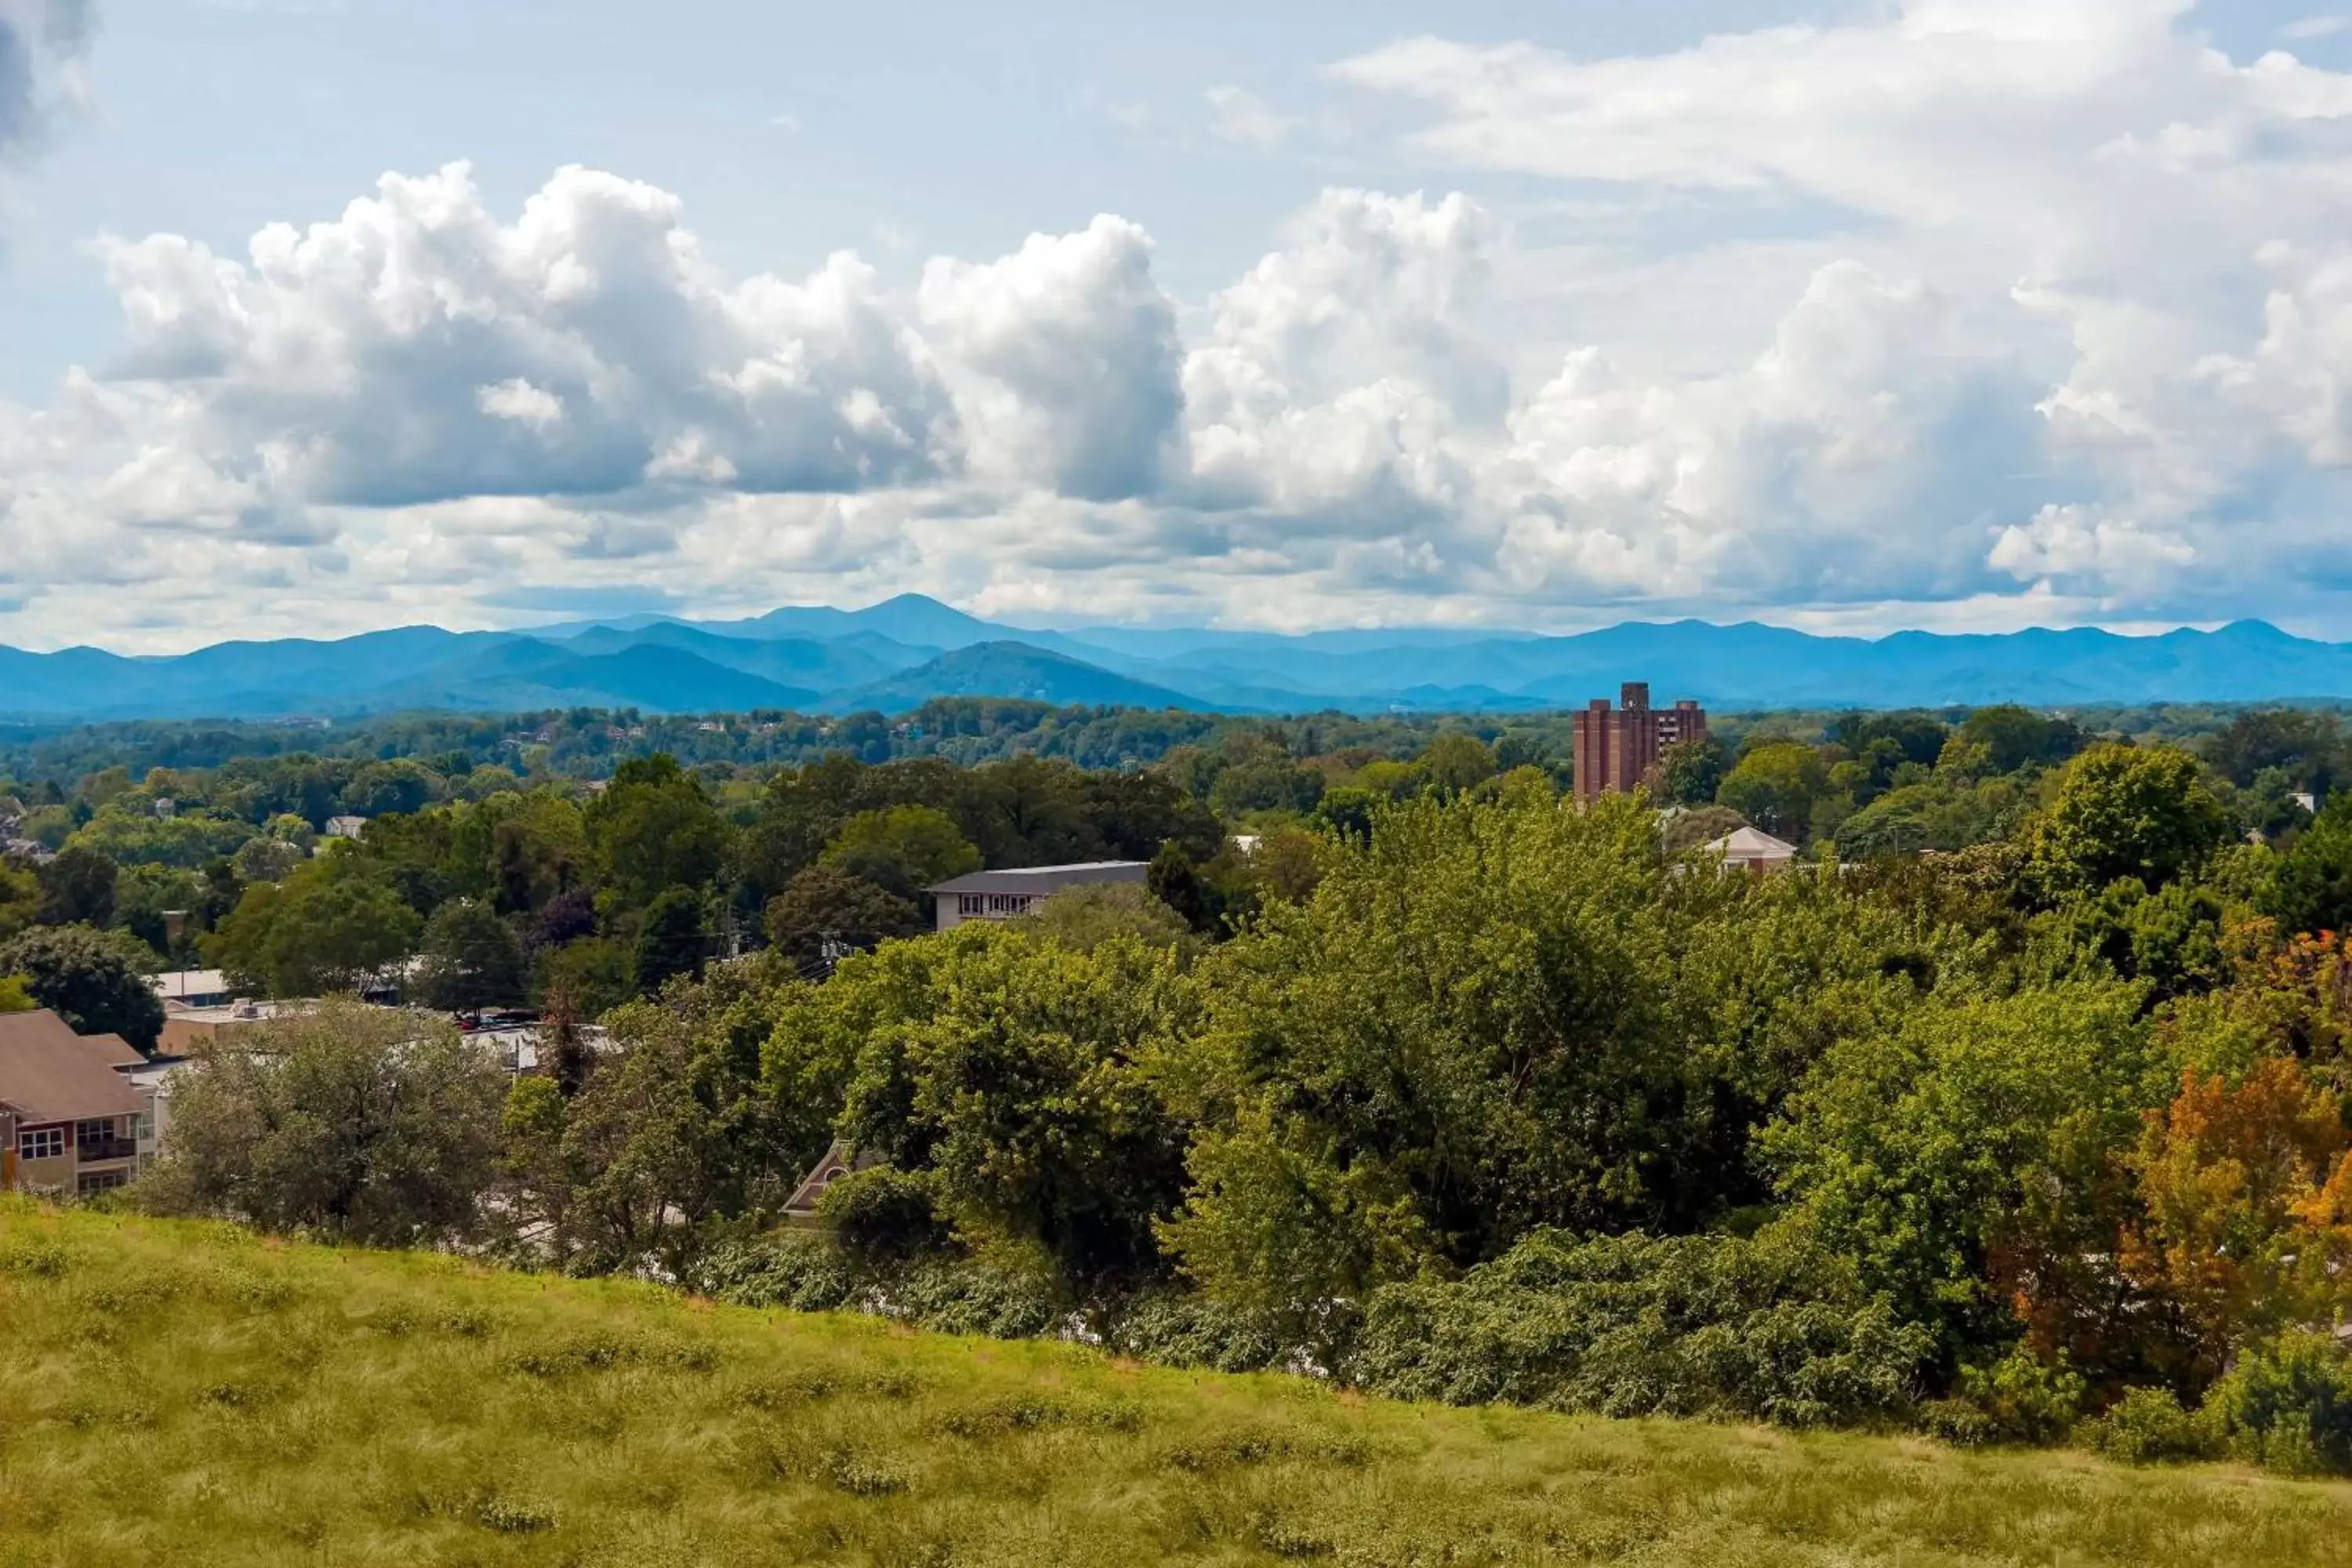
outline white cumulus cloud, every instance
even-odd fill
[[[1104,215],[1074,235],[1032,237],[1013,255],[982,265],[936,258],[926,267],[919,291],[920,316],[943,354],[972,374],[966,402],[983,453],[1003,458],[1010,472],[1061,492],[1105,501],[1153,489],[1171,450],[1182,402],[1175,308],[1152,277],[1150,238],[1132,222]]]
[[[1263,152],[1277,151],[1298,127],[1298,120],[1278,113],[1251,91],[1238,86],[1227,84],[1210,87],[1203,95],[1211,111],[1210,130],[1219,140]]]
[[[1197,241],[1109,214],[991,256],[870,260],[845,249],[799,276],[718,268],[672,193],[610,173],[564,168],[515,210],[492,210],[465,165],[385,177],[337,215],[264,228],[233,255],[172,233],[97,246],[126,323],[121,356],[72,374],[38,407],[0,405],[0,641],[351,628],[392,618],[496,619],[499,604],[635,593],[708,610],[922,589],[975,606],[1288,625],[1450,618],[1546,625],[1629,614],[1759,615],[1841,627],[2083,616],[2151,622],[2266,613],[2351,634],[2352,543],[2342,538],[2352,454],[2352,78],[2281,51],[2233,58],[2199,32],[2183,0],[1902,0],[1841,24],[1761,26],[1653,55],[1592,59],[1539,47],[1412,38],[1331,67],[1404,132],[1412,181],[1306,193],[1253,263],[1175,298],[1161,258]],[[1242,89],[1215,89],[1213,125],[1243,145],[1281,145],[1294,128]],[[29,39],[27,0],[0,0],[0,41]]]

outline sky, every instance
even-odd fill
[[[2254,617],[2352,640],[2352,5],[2173,0],[1291,1],[1152,9],[1034,2],[847,7],[751,0],[0,0],[0,644],[168,652],[228,637],[341,635],[393,625],[508,626],[642,610],[734,616],[794,602],[855,605],[911,590],[1022,625],[1472,626],[1559,630],[1685,615],[1864,634],[2097,624],[2131,631]]]

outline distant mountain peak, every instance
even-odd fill
[[[1293,637],[1244,632],[1037,632],[982,620],[921,594],[903,594],[857,610],[792,605],[736,623],[632,617],[514,634],[406,626],[337,640],[236,640],[176,656],[133,658],[86,647],[37,655],[0,647],[0,715],[73,720],[339,713],[425,706],[485,710],[602,704],[679,713],[786,706],[824,711],[910,709],[933,697],[1003,697],[1075,705],[1278,712],[1567,709],[1642,679],[1663,698],[1695,697],[1720,711],[1774,707],[1942,707],[2018,701],[2046,706],[2352,698],[2352,647],[2296,637],[2260,619],[2143,636],[2082,627],[1959,635],[1906,630],[1882,637],[1825,637],[1757,622],[1635,621],[1574,635],[1352,630]]]

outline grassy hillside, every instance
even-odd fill
[[[231,1231],[0,1205],[0,1564],[224,1563],[939,1564],[1328,1562],[1349,1564],[1630,1562],[1649,1564],[2342,1563],[2352,1542],[2352,1487],[2290,1483],[2229,1470],[2127,1471],[2070,1455],[1961,1456],[1920,1442],[1383,1405],[1333,1396],[1300,1380],[1187,1374],[1119,1365],[1070,1348],[922,1337],[873,1321],[716,1309],[641,1287],[500,1275],[443,1259],[285,1247]]]

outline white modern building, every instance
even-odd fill
[[[229,985],[222,970],[173,971],[151,976],[150,984],[169,1008],[202,1008],[224,1005],[232,1000]]]
[[[1145,884],[1149,864],[1142,861],[1101,861],[976,872],[938,884],[928,889],[936,900],[937,929],[945,931],[971,920],[1010,920],[1024,915],[1051,896],[1075,887],[1105,884]]]

